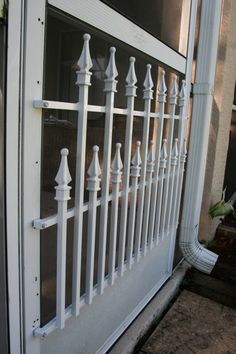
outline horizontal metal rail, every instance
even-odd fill
[[[78,103],[61,102],[57,101],[43,100],[38,100],[34,99],[33,104],[34,108],[41,109],[54,109],[59,110],[74,111],[78,111]],[[106,106],[88,105],[87,106],[87,112],[105,113],[106,111]],[[127,107],[126,109],[118,108],[113,108],[113,113],[119,115],[127,115],[128,111]],[[134,110],[133,115],[138,117],[142,117],[146,116],[144,111],[140,111]],[[161,113],[157,112],[150,112],[150,118],[159,118]],[[165,119],[169,119],[171,115],[167,114],[163,114]],[[174,115],[174,119],[178,120],[179,119],[179,115]]]
[[[45,218],[39,218],[34,220],[33,223],[33,228],[37,229],[38,230],[44,230],[48,228],[57,224],[58,220],[57,214],[52,215]],[[70,219],[74,217],[74,207],[69,209],[68,209],[66,217],[68,219]],[[83,212],[89,211],[88,210],[88,202],[85,202],[83,206]],[[101,204],[102,199],[98,198],[96,202],[96,206],[100,206]],[[109,194],[108,201],[110,202],[112,199],[112,194]],[[152,179],[152,183],[160,180],[159,176],[158,179]],[[130,192],[132,191],[132,187],[129,187],[128,191]],[[121,197],[122,191],[119,191],[119,197]],[[140,187],[140,185],[137,185],[137,191]],[[167,176],[165,173],[164,178],[165,180]],[[170,174],[170,178],[171,176],[172,178],[173,174]],[[174,176],[178,174],[175,172]],[[145,187],[146,185],[146,181],[144,185]]]

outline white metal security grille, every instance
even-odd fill
[[[153,83],[151,75],[151,65],[147,65],[143,94],[144,104],[144,111],[134,111],[134,105],[136,90],[135,58],[131,57],[126,83],[127,108],[122,109],[113,107],[118,74],[115,62],[115,47],[110,48],[110,57],[106,73],[105,86],[106,102],[105,106],[96,106],[88,105],[88,100],[92,62],[90,57],[89,44],[90,36],[85,33],[83,50],[78,62],[77,81],[79,88],[79,103],[70,103],[40,100],[34,100],[34,108],[41,108],[78,111],[78,126],[76,172],[75,207],[67,210],[67,202],[70,198],[70,184],[71,178],[67,163],[69,150],[61,149],[61,162],[56,179],[56,200],[58,204],[58,213],[43,219],[34,219],[33,228],[41,230],[57,224],[57,262],[56,317],[43,327],[34,329],[34,336],[44,337],[57,328],[63,329],[67,318],[78,315],[82,306],[91,304],[94,296],[103,294],[105,287],[113,285],[117,277],[122,277],[124,273],[134,267],[143,257],[147,257],[153,248],[158,246],[161,242],[176,230],[178,219],[183,177],[184,165],[186,158],[186,126],[187,118],[185,114],[186,92],[184,80],[179,95],[179,115],[175,113],[178,97],[177,78],[174,77],[169,97],[170,113],[164,114],[167,91],[165,83],[165,72],[162,71],[158,92],[159,112],[151,112],[151,101],[153,97]],[[89,201],[84,203],[84,187],[86,187],[84,179],[86,144],[87,116],[88,112],[105,112],[105,123],[103,165],[102,172],[99,163],[99,147],[94,145],[92,161],[88,170],[87,187],[89,194]],[[67,220],[74,217],[74,245],[73,264],[72,305],[65,309],[65,292]],[[113,114],[126,115],[126,131],[123,163],[120,154],[121,144],[116,141],[116,151],[112,161],[111,157]],[[84,295],[80,296],[81,280],[81,262],[83,214],[88,210],[86,273],[86,290]],[[143,134],[141,142],[137,141],[135,155],[131,157],[133,122],[134,116],[143,118]],[[97,286],[93,286],[97,209],[100,205],[99,253],[98,257]],[[110,238],[108,260],[108,276],[105,275],[105,268],[108,216],[108,208],[111,201]],[[158,119],[158,130],[156,141],[148,141],[150,121],[153,117]],[[169,121],[167,139],[163,139],[164,119]],[[119,210],[118,205],[121,199],[120,231],[118,235],[117,228]],[[118,268],[115,267],[116,248],[118,244]],[[178,132],[174,135],[174,123],[178,119]],[[97,193],[100,189],[101,181],[101,197],[98,198]],[[109,190],[110,180],[112,184],[111,194]]]

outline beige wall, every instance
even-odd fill
[[[205,184],[200,224],[200,231],[199,235],[200,239],[211,240],[214,236],[216,227],[219,223],[219,219],[213,221],[209,218],[208,213],[209,207],[214,203],[220,199],[223,186],[224,176],[228,145],[232,108],[235,81],[236,77],[236,0],[223,0],[223,10],[221,27],[220,32],[220,40],[218,54],[218,61],[216,75],[214,100],[212,112],[211,127],[210,132],[205,180]]]

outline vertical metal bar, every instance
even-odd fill
[[[112,163],[112,173],[111,171],[112,179],[112,203],[111,216],[110,233],[109,256],[109,268],[108,272],[109,276],[109,284],[113,285],[114,281],[115,266],[116,250],[117,231],[118,213],[119,191],[119,185],[121,182],[121,170],[123,166],[120,155],[121,144],[117,142],[116,147],[116,151],[114,159]]]
[[[142,246],[142,251],[144,256],[146,255],[147,245],[148,229],[148,225],[150,210],[150,204],[152,185],[152,176],[154,169],[154,162],[155,158],[154,153],[154,143],[153,139],[150,143],[150,150],[147,161],[146,182],[145,200],[144,205],[143,229]],[[151,241],[152,237],[153,236],[149,234],[149,244]]]
[[[68,167],[67,158],[69,151],[66,149],[61,149],[61,161],[59,169],[55,180],[59,185],[55,187],[56,191],[56,195],[55,200],[57,200],[58,205],[58,209],[57,236],[57,265],[56,288],[56,323],[57,327],[61,329],[64,328],[65,318],[65,301],[66,279],[66,249],[67,227],[67,203],[70,198],[70,191],[71,187],[67,184],[71,182],[71,178]]]
[[[171,155],[171,168],[170,183],[170,187],[168,197],[168,205],[166,221],[166,227],[167,235],[169,234],[171,213],[173,206],[174,203],[172,203],[173,199],[174,189],[174,183],[175,185],[178,177],[179,176],[175,176],[175,172],[177,163],[178,155],[178,140],[176,137],[174,144]]]
[[[92,67],[92,63],[90,55],[89,46],[90,35],[86,34],[83,36],[84,42],[83,49],[78,64],[80,69],[77,73],[77,82],[79,89],[78,116],[77,141],[76,166],[75,202],[74,232],[73,257],[73,270],[72,293],[72,313],[77,316],[79,314],[80,304],[81,272],[82,237],[83,225],[83,208],[82,208],[84,201],[84,177],[85,161],[86,145],[87,121],[88,89],[90,85],[91,72],[88,70]]]
[[[153,97],[153,92],[152,88],[153,86],[153,82],[151,76],[151,65],[147,63],[146,77],[144,83],[143,97],[145,101],[145,109],[143,129],[142,146],[142,161],[141,172],[140,185],[138,197],[138,203],[137,220],[135,234],[135,259],[137,263],[140,258],[140,246],[142,229],[143,213],[144,202],[145,190],[146,166],[147,161],[148,139],[149,135],[150,115],[151,101]]]
[[[130,170],[131,150],[132,144],[133,122],[134,99],[136,96],[136,91],[137,87],[135,85],[137,81],[134,64],[136,59],[132,57],[130,59],[130,64],[128,74],[126,80],[127,112],[126,129],[125,144],[124,167],[123,185],[122,200],[121,213],[120,226],[119,243],[118,266],[118,271],[120,276],[124,275],[123,274],[124,266],[125,244],[127,225],[127,214],[128,206],[129,188]]]
[[[158,133],[156,147],[156,157],[154,169],[154,180],[152,188],[151,204],[150,211],[149,231],[150,238],[149,247],[151,250],[153,242],[152,241],[154,237],[155,239],[154,230],[155,216],[156,212],[157,202],[158,178],[159,174],[160,163],[161,147],[163,131],[164,119],[164,113],[166,98],[166,90],[167,90],[165,82],[165,72],[163,69],[161,72],[161,77],[160,84],[158,90],[159,115],[158,126]]]
[[[179,117],[178,138],[178,150],[181,151],[184,143],[184,135],[186,131],[185,126],[187,119],[185,116],[185,108],[187,96],[186,93],[186,84],[184,80],[182,82],[181,90],[179,96],[179,110],[180,108]],[[177,174],[177,176],[175,188],[175,192],[173,200],[173,206],[171,218],[173,221],[174,228],[178,227],[177,226],[177,224],[178,212],[177,214],[178,204],[180,203],[182,184],[180,183],[181,175],[181,153],[178,157],[176,170]]]
[[[100,180],[99,176],[101,175],[101,171],[99,163],[98,156],[99,147],[95,145],[93,148],[93,156],[92,161],[88,170],[89,179],[87,177],[88,185],[87,189],[89,192],[88,219],[88,226],[87,247],[86,270],[86,304],[92,304],[93,290],[94,265],[95,241],[96,224],[97,206],[97,193],[100,189]]]
[[[182,149],[180,157],[180,166],[178,187],[176,189],[177,201],[177,205],[175,205],[174,214],[173,218],[174,226],[177,228],[179,213],[181,199],[182,185],[183,183],[184,167],[186,160],[187,154],[186,141],[185,139],[182,145]]]
[[[160,225],[161,211],[162,201],[163,191],[164,175],[166,167],[167,156],[167,140],[163,138],[163,144],[160,159],[160,168],[159,175],[158,194],[157,202],[155,218],[154,229],[154,241],[155,245],[157,245],[159,241],[160,237]]]
[[[118,74],[116,67],[115,60],[115,48],[111,46],[110,51],[110,59],[105,73],[107,78],[105,81],[106,103],[105,125],[104,140],[103,164],[102,181],[101,211],[100,219],[99,242],[98,270],[98,290],[99,294],[103,294],[104,288],[105,267],[106,251],[107,224],[108,218],[108,207],[109,187],[110,167],[112,139],[113,117],[114,100],[114,96],[116,89],[117,82],[115,79]]]
[[[170,180],[171,158],[172,145],[174,128],[174,119],[177,96],[178,91],[177,84],[176,80],[177,80],[176,76],[173,77],[173,82],[172,87],[170,93],[170,114],[168,131],[167,148],[167,156],[168,154],[167,163],[166,174],[164,182],[163,202],[161,215],[160,236],[162,240],[164,237],[166,218],[168,203],[168,197]]]
[[[128,269],[131,269],[132,263],[133,250],[134,234],[136,215],[137,191],[138,193],[138,179],[140,176],[141,163],[140,148],[141,142],[137,140],[136,145],[136,149],[135,154],[131,162],[132,166],[131,167],[131,174],[130,172],[131,180],[131,185],[130,206],[129,218],[128,231],[127,252],[127,263]]]

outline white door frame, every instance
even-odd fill
[[[24,13],[22,0],[10,0],[8,10],[8,27],[7,50],[7,78],[6,101],[6,224],[7,248],[8,295],[9,332],[10,352],[16,354],[23,353],[22,327],[21,288],[21,263],[22,259],[21,246],[21,188],[20,184],[21,176],[21,166],[20,162],[21,150],[20,148],[21,144],[22,94],[22,49],[23,31]]]
[[[43,56],[44,48],[45,1],[34,0],[27,2],[27,17],[24,24],[23,1],[12,0],[9,5],[8,63],[7,80],[7,228],[8,250],[9,305],[10,325],[10,344],[12,353],[40,353],[40,345],[36,344],[39,339],[31,340],[33,328],[38,326],[40,315],[40,295],[39,272],[40,268],[39,239],[39,231],[33,229],[31,221],[39,217],[40,213],[40,196],[41,124],[41,111],[36,109],[32,111],[32,103],[35,98],[42,99]],[[81,5],[78,17],[122,40],[125,38],[120,38],[120,30],[113,32],[112,22],[106,24],[102,16],[98,18],[96,9],[105,7],[113,17],[124,21],[128,20],[98,0],[84,0],[65,2],[61,0],[51,0],[50,3],[75,16],[74,7],[76,3]],[[153,37],[129,21],[129,26],[137,33],[138,31],[142,40],[136,43],[138,49],[143,51],[179,71],[184,72],[191,68],[192,58],[188,53],[187,60],[158,40],[153,44]],[[192,25],[196,14],[196,0],[192,0]],[[190,32],[189,47],[191,49],[194,42],[194,33]],[[23,351],[21,334],[23,326],[25,329],[24,334],[25,347]],[[149,49],[143,45],[146,40],[152,44]],[[21,312],[21,297],[24,293],[23,309]],[[131,37],[126,39],[129,45],[135,39]],[[32,166],[31,174],[28,174],[27,164]],[[23,25],[25,25],[25,37],[22,41]],[[22,252],[25,256],[21,268]],[[20,79],[24,71],[24,82]],[[91,13],[96,13],[95,18],[91,17]],[[22,61],[23,51],[23,46],[25,55]],[[24,325],[20,322],[24,317]],[[20,196],[24,194],[24,201]],[[25,289],[21,293],[21,286]],[[20,91],[23,86],[24,92]],[[19,221],[14,223],[13,219]],[[173,241],[172,254],[174,246]]]

